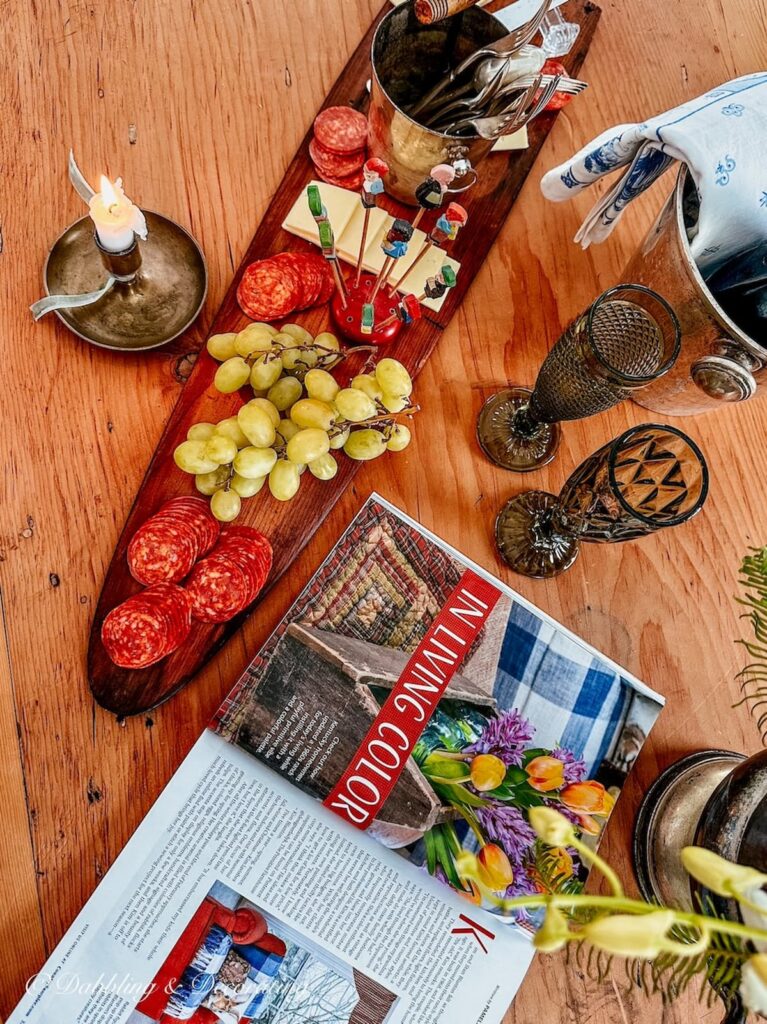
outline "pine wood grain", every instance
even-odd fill
[[[137,487],[178,394],[183,352],[126,358],[91,349],[52,322],[34,326],[25,307],[39,296],[42,260],[57,231],[83,211],[65,181],[66,152],[72,144],[87,175],[123,174],[129,194],[191,228],[204,248],[212,275],[208,302],[198,327],[200,339],[316,109],[380,7],[379,0],[291,0],[276,11],[266,0],[139,0],[131,5],[94,0],[39,4],[5,0],[0,30],[3,51],[0,204],[0,336],[4,369],[0,569],[8,654],[0,685],[0,790],[5,811],[0,857],[4,955],[0,968],[0,1013],[7,1015],[24,986],[92,891],[242,668],[371,490],[376,489],[662,692],[669,702],[610,823],[605,850],[627,873],[630,827],[641,794],[660,769],[683,753],[708,745],[754,752],[758,734],[744,710],[731,711],[740,652],[731,643],[740,630],[732,600],[739,558],[748,545],[767,542],[767,485],[761,452],[767,417],[765,398],[681,424],[706,450],[713,474],[709,505],[693,523],[632,545],[588,547],[568,575],[543,585],[511,576],[497,563],[489,531],[503,499],[528,485],[558,489],[571,468],[604,440],[648,414],[630,405],[565,429],[561,454],[550,466],[521,480],[484,463],[473,441],[474,420],[483,398],[507,379],[529,381],[563,323],[619,275],[660,204],[666,184],[635,204],[609,242],[583,253],[570,241],[593,196],[554,208],[539,197],[538,175],[609,124],[640,118],[764,63],[767,11],[764,0],[611,0],[583,70],[593,87],[561,116],[488,259],[419,379],[420,423],[409,451],[362,470],[299,560],[242,630],[187,689],[155,713],[120,725],[91,700],[85,674],[86,640],[101,582]],[[720,1020],[687,999],[672,1009],[621,995],[585,981],[559,959],[547,956],[534,965],[507,1019],[514,1024],[618,1024]]]

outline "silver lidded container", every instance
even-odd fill
[[[697,193],[685,165],[681,167],[675,187],[646,238],[624,272],[621,280],[643,284],[657,291],[671,304],[679,320],[682,334],[681,352],[675,366],[662,379],[639,392],[633,400],[643,407],[670,415],[688,415],[712,411],[727,403],[747,400],[762,392],[767,384],[767,350],[742,330],[726,313],[707,286],[693,258],[688,238],[688,230],[697,218]]]

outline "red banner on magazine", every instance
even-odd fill
[[[470,570],[466,570],[409,661],[343,775],[323,804],[359,829],[367,829],[389,796],[415,745],[422,734],[453,676],[459,668],[500,596],[500,590]]]

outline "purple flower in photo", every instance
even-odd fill
[[[564,778],[565,784],[569,784],[584,781],[586,774],[586,766],[584,761],[576,756],[570,749],[559,747],[553,750],[551,756],[561,761],[564,766]]]
[[[538,888],[525,871],[524,869],[519,869],[515,874],[514,880],[510,886],[506,889],[505,897],[509,899],[525,895],[534,895],[539,892]]]
[[[465,748],[466,752],[477,754],[494,754],[507,766],[520,766],[525,745],[533,739],[534,727],[515,709],[503,712],[498,718],[489,720],[478,740]]]
[[[536,839],[535,833],[520,809],[507,805],[492,805],[476,809],[476,815],[488,840],[498,843],[509,857],[516,876]]]

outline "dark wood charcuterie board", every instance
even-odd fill
[[[102,706],[120,716],[138,714],[160,704],[184,686],[240,626],[259,601],[222,626],[196,623],[188,640],[169,657],[143,670],[126,670],[115,666],[106,654],[99,634],[106,613],[141,588],[129,573],[125,551],[135,531],[166,500],[177,495],[195,493],[192,478],[181,472],[173,462],[173,452],[194,422],[219,420],[235,413],[244,401],[239,394],[221,395],[212,385],[217,364],[203,349],[166,426],[130,512],[109,567],[92,624],[88,655],[88,678],[93,695]],[[552,112],[539,117],[529,127],[528,149],[490,155],[479,167],[479,181],[466,196],[471,223],[459,236],[451,253],[462,265],[457,281],[438,313],[429,312],[404,330],[384,352],[405,363],[414,378],[423,366],[464,297],[503,224],[558,114]],[[335,479],[322,482],[306,475],[298,494],[288,504],[274,500],[266,490],[244,502],[237,524],[254,525],[268,537],[274,547],[274,564],[266,589],[273,585],[295,560],[352,479],[360,464],[343,456]],[[237,304],[236,289],[245,267],[253,261],[284,250],[317,251],[311,244],[283,231],[281,224],[296,199],[315,175],[309,153],[310,130],[300,147],[257,230],[208,334],[239,331],[249,322]],[[356,50],[322,106],[350,104],[365,111],[371,42],[377,23],[390,8],[386,5]],[[589,0],[570,0],[567,17],[582,26],[575,48],[563,61],[569,73],[577,76],[591,42],[601,10]],[[304,326],[313,334],[333,329],[327,305],[287,318]],[[359,371],[368,353],[359,354],[341,363],[344,377]],[[413,211],[385,197],[382,204],[393,214],[412,218]]]

